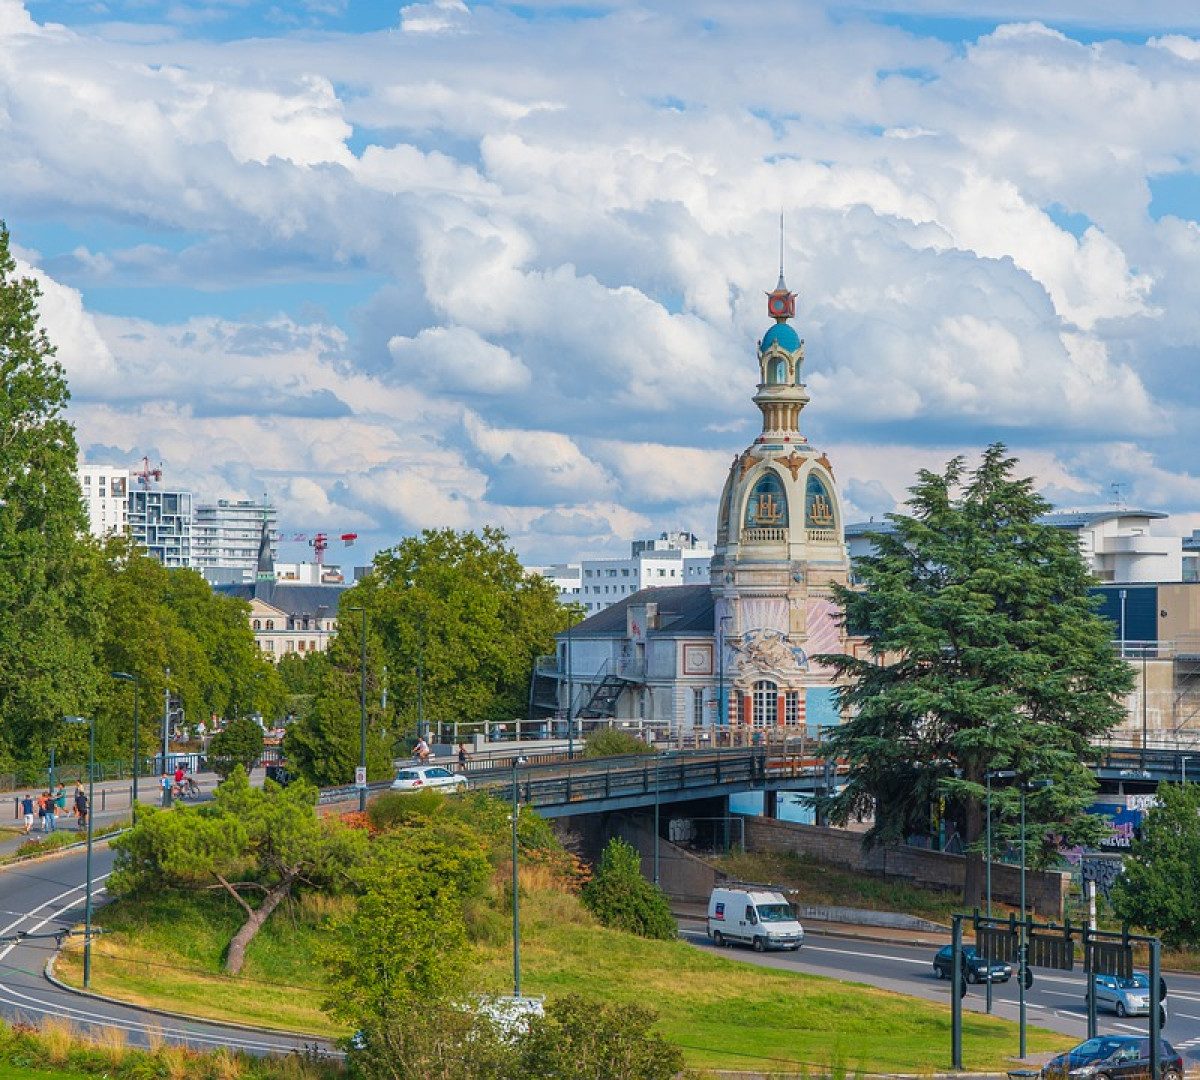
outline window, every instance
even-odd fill
[[[784,695],[785,707],[785,722],[790,725],[799,725],[802,721],[801,692],[797,690],[787,690]]]
[[[310,651],[316,651],[317,647],[317,641],[309,641],[309,647]]]
[[[275,644],[273,640],[267,640],[265,643],[265,651],[271,652],[275,652],[274,646]]]
[[[657,571],[657,575],[660,577],[666,577],[666,570],[663,568],[659,568]]]
[[[265,627],[267,631],[272,631],[275,629],[275,625],[274,620],[267,620],[266,623],[266,627]]]
[[[630,568],[622,568],[622,576],[627,577],[630,575]]]
[[[765,680],[754,683],[753,694],[753,710],[752,723],[757,726],[769,725],[775,723],[777,718],[777,706],[778,688],[774,682]]]
[[[823,480],[814,473],[810,473],[807,478],[805,503],[806,511],[806,528],[829,529],[834,527],[834,518],[831,498]]]
[[[638,694],[638,718],[644,720],[647,718],[648,704],[648,691],[645,689],[641,689]]]
[[[300,640],[298,643],[298,651],[304,652],[306,648],[306,644],[304,640]]]
[[[694,688],[692,696],[692,721],[694,726],[702,726],[704,719],[704,692],[703,688]]]
[[[254,631],[260,631],[262,627],[261,626],[261,620],[255,618],[252,623],[252,627]]]
[[[786,528],[788,524],[788,505],[781,478],[775,472],[771,471],[763,475],[755,485],[747,502],[744,523],[745,528],[758,528],[771,527]]]

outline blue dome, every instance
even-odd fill
[[[801,345],[799,337],[795,330],[786,323],[776,323],[766,333],[761,341],[760,350],[765,351],[774,344],[779,346],[790,353],[799,349]]]

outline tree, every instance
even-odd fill
[[[1170,947],[1194,947],[1200,943],[1200,785],[1192,783],[1180,785],[1162,783],[1158,789],[1159,805],[1151,809],[1143,820],[1140,838],[1135,840],[1124,863],[1124,871],[1112,888],[1111,901],[1118,916],[1161,937]]]
[[[652,1029],[657,1016],[653,1010],[637,1004],[597,1002],[575,994],[551,1002],[544,1017],[533,1021],[527,1034],[518,1041],[517,1067],[514,1076],[527,1080],[671,1080],[683,1070],[683,1053]]]
[[[1029,796],[1028,814],[1036,839],[1052,835],[1074,843],[1097,840],[1103,824],[1085,812],[1096,783],[1081,761],[1091,741],[1108,731],[1124,717],[1121,696],[1132,687],[1132,673],[1112,648],[1110,623],[1096,615],[1088,589],[1093,582],[1070,534],[1037,521],[1050,507],[1033,489],[1033,480],[1014,478],[1015,461],[996,443],[969,474],[963,458],[952,459],[941,474],[922,470],[908,500],[911,513],[888,515],[893,531],[875,534],[876,551],[855,566],[861,588],[836,588],[848,631],[865,639],[866,653],[822,657],[844,681],[839,697],[850,719],[833,732],[828,753],[850,763],[846,787],[824,803],[836,823],[873,814],[867,844],[893,843],[930,830],[931,815],[944,799],[969,850],[963,902],[978,905],[981,889],[984,782],[987,770],[1011,769],[1026,778],[1052,778],[1054,787]],[[992,794],[997,817],[1012,823],[1019,795],[1015,788],[1003,787]],[[999,833],[1012,836],[1009,823]]]
[[[657,886],[645,880],[640,872],[640,856],[634,847],[619,838],[612,838],[606,846],[595,874],[583,887],[582,898],[585,905],[607,926],[637,934],[644,937],[669,940],[678,935],[666,896]]]
[[[416,729],[418,691],[427,723],[484,720],[509,723],[526,713],[532,663],[538,655],[553,651],[554,633],[566,627],[569,613],[559,605],[555,587],[539,575],[527,575],[502,531],[488,527],[477,533],[448,529],[428,530],[376,555],[373,572],[346,594],[341,604],[366,604],[372,627],[380,636],[393,694],[408,730]]]
[[[227,723],[224,729],[210,740],[208,758],[211,768],[225,780],[239,766],[248,773],[263,755],[264,733],[258,722],[248,717],[237,717]]]
[[[362,835],[328,819],[318,819],[314,811],[317,792],[303,781],[282,788],[267,780],[262,789],[251,788],[245,772],[239,767],[218,787],[213,803],[196,807],[181,806],[169,811],[147,808],[139,817],[137,825],[111,843],[118,856],[108,887],[115,896],[158,887],[223,889],[244,913],[244,922],[230,942],[226,955],[225,972],[235,975],[241,971],[247,946],[280,903],[303,885],[345,883],[361,855]],[[247,897],[261,897],[256,907]]]
[[[51,744],[68,745],[71,737],[63,729],[60,717],[89,709],[99,686],[91,645],[101,615],[86,591],[95,550],[82,536],[87,527],[75,472],[77,448],[73,430],[65,415],[69,395],[64,371],[38,319],[39,288],[34,280],[17,276],[6,227],[0,221],[0,626],[0,769],[10,770],[16,763],[43,760]]]

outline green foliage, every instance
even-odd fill
[[[533,658],[553,650],[553,633],[566,627],[569,613],[559,605],[554,587],[540,575],[526,575],[504,532],[487,527],[479,533],[429,529],[377,555],[372,573],[346,593],[342,604],[366,604],[371,626],[380,636],[402,729],[415,731],[419,682],[426,722],[508,722],[525,714]]]
[[[108,886],[114,897],[157,888],[206,888],[217,884],[241,906],[246,921],[230,943],[228,967],[234,975],[240,968],[246,946],[275,907],[301,885],[334,887],[348,883],[348,876],[362,859],[365,841],[361,834],[315,815],[316,790],[302,781],[282,788],[268,781],[261,789],[251,787],[240,765],[217,789],[213,803],[196,806],[181,806],[169,811],[146,807],[134,828],[111,842],[117,856]],[[255,908],[247,897],[261,901]]]
[[[653,748],[634,734],[614,727],[595,728],[586,738],[583,755],[588,758],[653,753]]]
[[[1200,946],[1200,785],[1190,783],[1184,785],[1160,784],[1158,790],[1159,804],[1147,813],[1143,822],[1140,839],[1136,840],[1124,862],[1124,872],[1117,880],[1111,894],[1112,907],[1119,917],[1160,936],[1169,947]]]
[[[248,717],[237,717],[226,724],[225,728],[210,740],[208,760],[210,767],[222,777],[227,778],[238,765],[248,772],[261,759],[264,742],[264,733],[258,722]]]
[[[1111,729],[1123,716],[1121,697],[1132,686],[1132,674],[1111,647],[1111,624],[1096,615],[1088,589],[1093,583],[1070,535],[1036,520],[1049,509],[1029,479],[1013,478],[1014,461],[999,444],[989,447],[973,472],[957,457],[940,474],[922,470],[908,500],[911,513],[888,515],[895,531],[873,536],[877,551],[855,568],[862,588],[836,590],[850,632],[865,637],[869,652],[823,658],[846,680],[840,700],[850,719],[833,732],[829,754],[850,762],[846,788],[826,803],[834,822],[873,814],[867,843],[888,843],[931,831],[931,816],[942,802],[972,850],[963,900],[977,904],[983,865],[979,856],[985,771],[1006,768],[1030,778],[1052,777],[1053,788],[1029,796],[1028,813],[1034,838],[1052,835],[1074,842],[1095,842],[1104,826],[1086,811],[1096,783],[1080,760],[1092,740]],[[992,792],[1001,843],[1013,836],[1019,793],[1010,785]],[[1031,861],[1039,862],[1044,850],[1035,843]]]
[[[570,994],[548,1004],[545,1016],[532,1022],[528,1033],[518,1041],[516,1077],[532,1080],[671,1080],[683,1070],[683,1056],[680,1050],[665,1041],[653,1028],[657,1016],[652,1009],[633,1003],[612,1004]]]
[[[582,898],[584,903],[605,925],[650,938],[668,940],[678,935],[666,896],[659,888],[643,878],[640,871],[640,857],[635,848],[619,838],[612,838],[606,846],[595,874],[583,887]]]

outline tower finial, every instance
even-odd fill
[[[779,282],[777,288],[782,290],[787,288],[784,277],[784,260],[785,244],[784,221],[784,212],[781,207],[779,221],[780,242],[779,261]]]

